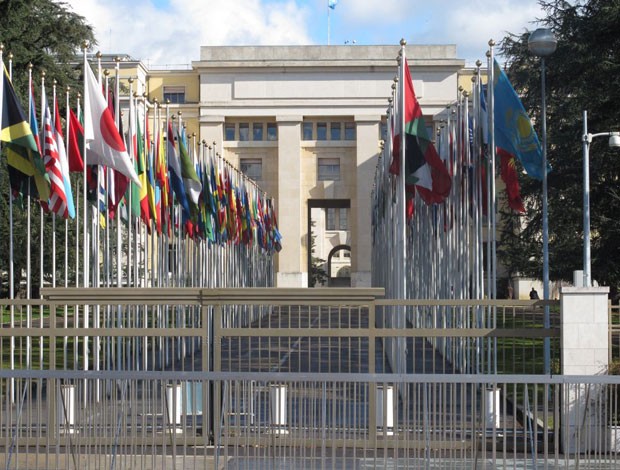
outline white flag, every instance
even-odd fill
[[[132,179],[140,187],[140,182],[133,165],[127,153],[126,148],[99,86],[90,67],[85,65],[85,85],[84,136],[87,143],[88,154],[86,163],[90,165],[104,165],[117,171]]]

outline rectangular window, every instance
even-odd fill
[[[340,140],[342,139],[341,128],[341,122],[331,122],[330,125],[330,140]]]
[[[224,136],[224,140],[227,141],[234,141],[235,139],[235,124],[231,123],[226,123],[225,125]]]
[[[253,123],[252,125],[252,129],[253,141],[262,141],[263,139],[263,130],[264,126],[263,123]]]
[[[345,140],[351,141],[352,140],[356,140],[356,129],[355,122],[346,122],[344,123],[345,127]]]
[[[348,230],[348,209],[346,208],[340,208],[339,211],[339,230]]]
[[[267,123],[267,140],[270,141],[276,141],[277,139],[277,124],[275,123]]]
[[[240,171],[253,180],[258,181],[262,180],[262,159],[240,158]]]
[[[302,140],[308,141],[313,140],[313,123],[311,122],[303,122],[303,136]]]
[[[318,158],[318,180],[321,181],[340,180],[340,160],[337,158]]]
[[[336,225],[335,224],[335,208],[327,208],[326,213],[326,230],[335,230]]]
[[[239,141],[249,141],[249,123],[239,123]]]
[[[173,104],[185,104],[185,86],[163,86],[163,100],[165,104],[168,101]]]
[[[317,125],[317,141],[323,141],[327,140],[327,123],[325,122],[318,122]]]
[[[430,124],[426,124],[427,137],[431,140],[434,141],[436,137],[434,131],[434,127],[432,123]]]

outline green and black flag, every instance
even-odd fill
[[[1,129],[1,136],[0,140],[4,143],[3,148],[7,157],[9,168],[27,177],[33,177],[40,200],[49,200],[50,182],[45,170],[45,166],[30,125],[15,92],[6,70],[4,68],[3,81],[3,99]]]

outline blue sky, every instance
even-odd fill
[[[199,59],[200,45],[276,45],[327,44],[328,0],[67,0],[68,5],[94,26],[98,44],[97,49],[107,53],[126,53],[151,65],[171,65],[186,64]],[[422,2],[418,0],[338,0],[336,7],[330,11],[330,41],[331,45],[356,44],[397,44],[402,37],[412,44],[456,44],[458,57],[472,64],[478,59],[483,59],[489,39],[501,40],[508,32],[519,33],[537,28],[536,19],[544,16],[537,0],[433,0]]]

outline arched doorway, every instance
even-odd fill
[[[341,244],[334,247],[329,253],[327,261],[328,287],[351,287],[351,247],[345,244]]]

